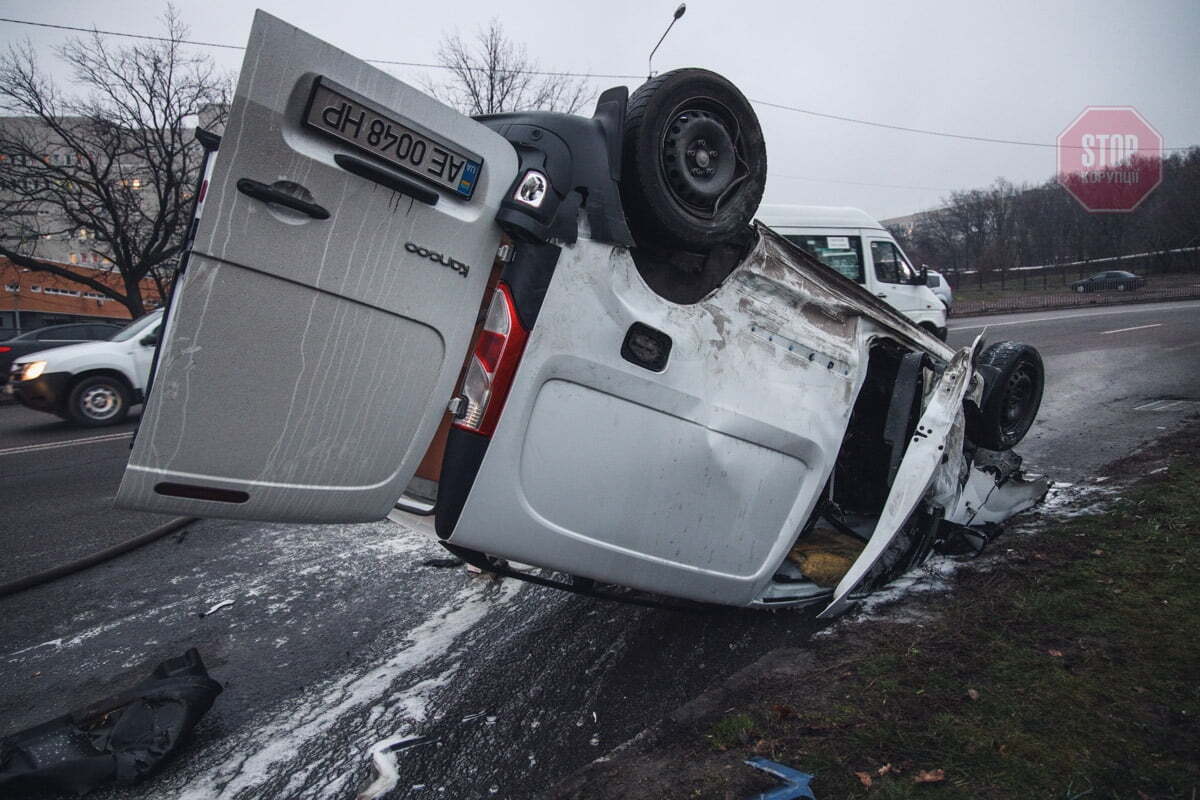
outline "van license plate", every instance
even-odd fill
[[[397,117],[385,115],[362,102],[332,88],[321,79],[317,80],[304,120],[308,126],[333,136],[410,173],[468,199],[472,196],[482,170],[482,160],[451,146],[418,128],[415,124]]]

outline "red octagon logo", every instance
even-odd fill
[[[1134,210],[1162,181],[1163,137],[1132,107],[1087,107],[1057,138],[1058,182],[1088,210],[1094,212],[1128,212]]]

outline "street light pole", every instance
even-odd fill
[[[667,28],[662,35],[648,57],[648,80],[653,77],[652,60],[655,53],[675,23],[683,16],[686,11],[686,3],[681,3],[674,12],[673,17]]]

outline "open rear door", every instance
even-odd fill
[[[121,506],[169,513],[292,521],[350,521],[384,517],[406,486],[441,420],[464,358],[501,233],[493,218],[518,169],[512,146],[499,135],[379,70],[259,10],[193,248],[167,323],[154,385],[117,499]]]

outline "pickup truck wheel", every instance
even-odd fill
[[[644,83],[630,98],[625,125],[621,196],[637,245],[705,252],[720,244],[736,240],[753,218],[765,187],[766,152],[760,125],[748,100],[729,80],[702,68],[669,71]]]
[[[71,420],[80,425],[88,427],[98,427],[115,424],[124,420],[129,411],[130,399],[128,390],[120,381],[110,377],[101,375],[86,378],[78,382],[72,390],[69,396],[66,410]]]
[[[990,450],[1007,450],[1019,443],[1031,427],[1039,410],[1045,382],[1043,361],[1038,351],[1032,346],[1016,342],[999,342],[985,349],[979,358],[977,365],[991,367],[994,385],[986,389],[980,416],[980,424],[974,437],[975,443]]]

